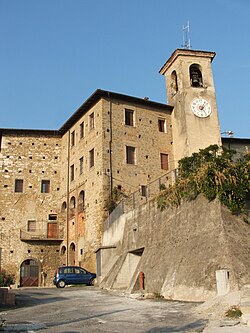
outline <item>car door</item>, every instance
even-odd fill
[[[74,271],[74,267],[67,267],[65,268],[64,269],[64,273],[66,284],[74,284],[74,279],[75,281],[74,274],[75,276]]]
[[[76,280],[78,284],[87,284],[88,282],[88,276],[86,270],[83,270],[85,269],[79,267],[75,267],[75,272]]]

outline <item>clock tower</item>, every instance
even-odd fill
[[[215,56],[215,52],[200,51],[185,49],[177,49],[166,62],[160,70],[160,73],[166,77],[167,97],[168,104],[174,106],[172,115],[173,147],[175,166],[176,168],[180,159],[209,146],[213,144],[221,145],[220,127],[216,102],[216,97],[211,64],[212,61]]]

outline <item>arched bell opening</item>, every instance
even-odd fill
[[[189,68],[190,80],[191,86],[194,87],[203,87],[203,83],[202,72],[201,66],[197,64],[192,64]]]

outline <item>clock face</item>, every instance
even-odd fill
[[[191,105],[191,109],[196,116],[203,118],[207,117],[211,114],[212,110],[211,105],[205,99],[201,98],[196,98],[192,101]]]

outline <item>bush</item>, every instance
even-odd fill
[[[14,275],[6,273],[7,272],[3,271],[0,274],[0,287],[9,287],[12,283],[13,285],[15,281],[14,279]]]
[[[191,200],[195,199],[201,192],[210,202],[217,197],[223,205],[229,208],[230,211],[235,214],[240,213],[244,213],[246,208],[246,203],[250,198],[250,154],[247,154],[241,159],[234,161],[233,156],[235,152],[220,148],[214,144],[205,149],[201,149],[199,153],[192,154],[192,156],[183,158],[179,162],[179,175],[177,181],[172,188],[161,190],[158,200],[158,206],[162,209],[166,208],[169,204],[179,205],[182,199]]]
[[[238,306],[232,306],[231,308],[226,311],[225,316],[231,318],[240,318],[242,314],[242,313]]]

